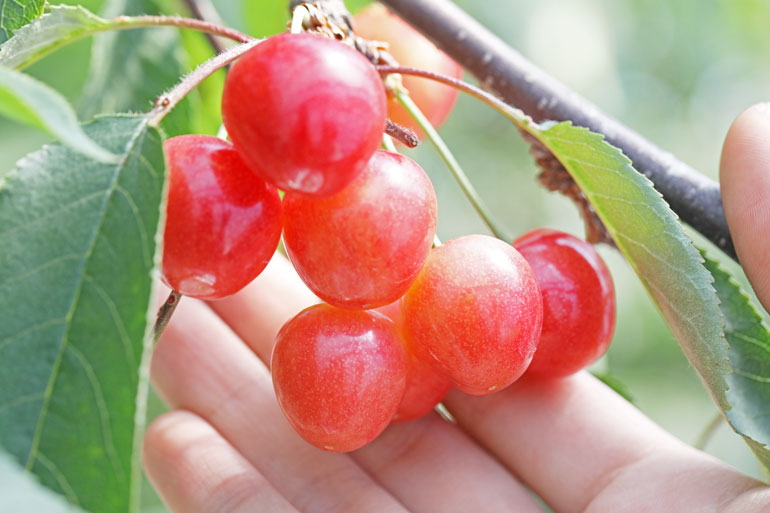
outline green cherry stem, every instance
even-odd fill
[[[699,450],[704,451],[709,442],[713,437],[718,429],[724,421],[724,418],[720,411],[708,422],[708,423],[698,437],[693,446],[695,448]]]
[[[258,39],[253,39],[248,42],[231,48],[201,64],[192,72],[181,80],[174,88],[160,96],[156,102],[155,107],[151,112],[150,125],[157,127],[162,120],[173,108],[182,99],[200,83],[206,78],[218,70],[226,66],[262,41]]]
[[[384,149],[393,153],[398,153],[398,151],[396,147],[392,137],[387,134],[383,134],[383,140],[382,145]]]
[[[415,120],[434,146],[468,199],[489,229],[496,237],[509,243],[514,239],[494,219],[490,211],[477,192],[458,162],[436,130],[407,93],[396,89],[395,95],[398,100]],[[382,72],[383,68],[377,67]]]

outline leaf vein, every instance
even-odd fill
[[[41,414],[35,429],[26,468],[30,469],[37,453],[48,411],[48,406],[50,402],[61,365],[64,352],[68,344],[68,334],[64,333],[56,359],[53,365],[52,373],[46,388],[44,403]],[[108,198],[117,186],[121,171],[126,164],[130,151],[136,145],[147,124],[146,117],[143,123],[138,124],[134,129],[130,139],[124,148],[126,153],[117,166],[111,185],[106,194],[101,218],[93,237],[90,243],[81,270],[85,267],[87,261],[94,250],[99,233],[106,217]],[[70,308],[65,318],[68,326],[78,306],[83,286],[84,280],[81,280],[74,294]]]
[[[125,324],[113,299],[95,279],[88,274],[84,274],[83,278],[93,287],[108,309],[118,332],[122,344],[131,369],[137,364],[131,347],[130,339]]]
[[[67,348],[77,359],[83,368],[94,393],[95,402],[99,415],[104,443],[104,447],[110,461],[117,476],[124,480],[125,476],[118,460],[117,451],[112,434],[112,430],[109,411],[107,407],[103,392],[95,371],[93,367],[88,361],[83,353],[73,345],[71,343]]]

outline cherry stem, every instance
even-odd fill
[[[159,308],[153,332],[154,342],[156,344],[174,312],[181,298],[181,294],[175,291],[172,291],[163,305]]]
[[[449,85],[472,96],[485,103],[510,119],[518,126],[528,132],[532,133],[531,126],[535,123],[524,112],[507,104],[489,93],[464,81],[441,74],[415,68],[398,66],[380,65],[375,67],[382,74],[400,74],[417,76]]]
[[[470,181],[458,162],[436,130],[407,93],[396,89],[395,94],[397,99],[411,115],[425,133],[449,169],[454,178],[472,205],[492,233],[498,238],[508,243],[512,243],[513,239],[494,219],[491,213]],[[400,68],[377,66],[378,70],[382,73],[400,73],[401,69],[408,70],[412,68]]]
[[[227,38],[242,43],[246,43],[254,40],[254,38],[239,31],[206,21],[198,19],[169,16],[119,16],[110,22],[110,28],[118,30],[164,26],[170,26],[181,28],[191,29],[210,34]]]
[[[210,59],[199,66],[192,72],[182,79],[174,88],[160,96],[156,102],[155,107],[151,112],[150,126],[158,126],[162,120],[173,108],[182,99],[200,83],[215,72],[231,63],[243,54],[262,41],[254,38],[250,41],[232,48]]]
[[[704,451],[709,442],[713,437],[718,429],[724,421],[724,418],[720,411],[710,420],[698,437],[694,444],[694,448]]]
[[[382,145],[384,149],[393,153],[398,153],[398,151],[392,138],[388,134],[384,134],[383,136],[383,140]]]

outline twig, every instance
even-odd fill
[[[162,333],[169,321],[181,298],[181,294],[175,291],[172,291],[165,302],[159,309],[154,327],[154,342],[156,345]]]
[[[648,177],[672,208],[682,219],[733,258],[737,259],[725,218],[718,184],[680,161],[627,127],[602,113],[597,107],[540,70],[449,0],[380,0],[414,26],[473,74],[485,88],[494,92],[509,104],[521,109],[535,120],[571,120],[576,124],[605,135],[608,141],[622,150],[634,162],[634,167]]]
[[[159,97],[151,114],[150,125],[157,126],[160,122],[170,111],[173,107],[200,83],[206,78],[218,70],[224,67],[258,44],[261,40],[252,39],[251,41],[232,48],[210,59],[199,66],[191,73],[185,77],[171,90]]]
[[[386,123],[385,133],[398,140],[410,148],[414,148],[418,146],[419,140],[416,134],[410,129],[400,125],[387,118]]]

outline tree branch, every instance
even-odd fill
[[[619,148],[633,161],[634,167],[648,177],[679,217],[707,238],[731,257],[737,259],[725,218],[718,184],[677,159],[632,130],[604,114],[594,105],[540,70],[449,0],[380,0],[429,38],[476,77],[482,86],[498,95],[509,104],[521,109],[537,121],[548,120],[570,120],[579,125],[605,135],[608,141]]]

